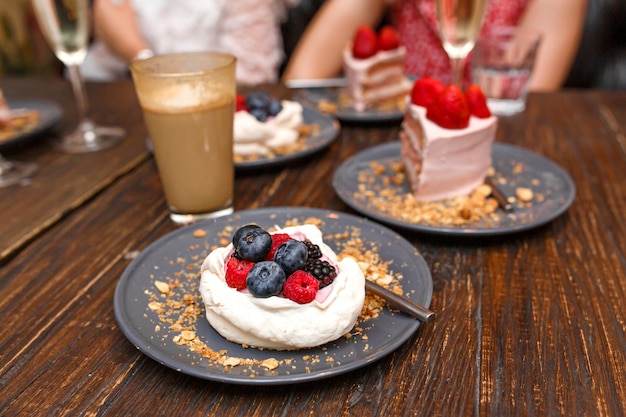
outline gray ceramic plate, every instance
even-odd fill
[[[263,168],[281,165],[295,161],[320,151],[330,145],[338,136],[340,127],[336,119],[327,115],[322,114],[310,108],[303,107],[303,119],[306,124],[316,124],[319,129],[316,133],[308,136],[305,140],[304,148],[291,153],[267,158],[263,157],[255,160],[236,162],[235,166],[237,170],[254,169]]]
[[[318,348],[294,351],[273,351],[248,348],[226,341],[210,326],[203,316],[196,321],[196,331],[199,338],[214,351],[226,350],[230,356],[262,360],[273,358],[284,363],[270,372],[260,367],[252,368],[255,378],[250,377],[251,368],[242,365],[227,369],[173,342],[173,334],[159,319],[156,313],[148,308],[149,298],[147,292],[154,291],[156,280],[164,280],[198,270],[211,245],[218,245],[225,235],[219,235],[227,226],[238,227],[252,222],[266,228],[276,225],[282,226],[289,220],[303,221],[310,216],[323,220],[322,230],[326,237],[359,228],[366,245],[377,246],[382,261],[391,262],[390,269],[394,274],[403,274],[402,284],[405,295],[415,302],[429,307],[433,290],[430,272],[423,258],[411,244],[395,232],[366,219],[347,214],[319,209],[280,207],[237,212],[232,215],[178,229],[151,244],[132,261],[123,274],[115,291],[114,308],[117,321],[125,336],[145,354],[158,362],[183,373],[197,377],[226,383],[271,385],[301,382],[326,378],[360,368],[387,355],[404,343],[420,327],[420,322],[406,315],[384,309],[377,318],[359,323],[367,337],[355,336],[340,339]],[[335,251],[341,243],[332,239],[324,239]],[[194,284],[186,284],[192,292],[200,277],[193,277]],[[202,237],[194,237],[195,230],[203,230],[207,234]]]
[[[41,133],[54,125],[61,117],[63,112],[60,106],[53,102],[41,100],[21,99],[16,100],[8,100],[9,107],[12,109],[19,109],[23,108],[33,110],[37,110],[39,114],[39,122],[31,130],[20,132],[16,135],[0,142],[0,147],[5,146],[14,145],[21,142],[26,141]]]
[[[573,201],[576,190],[571,177],[561,168],[549,159],[524,149],[507,144],[495,143],[492,148],[493,165],[498,175],[506,179],[506,184],[500,188],[507,196],[514,195],[516,187],[529,187],[538,195],[542,196],[542,201],[533,201],[531,205],[514,204],[514,211],[507,214],[500,210],[498,221],[490,219],[461,226],[440,226],[422,223],[412,223],[394,218],[391,214],[381,211],[369,204],[367,199],[355,196],[360,183],[359,175],[372,173],[369,163],[374,161],[384,164],[400,160],[400,142],[392,142],[367,149],[355,155],[344,163],[335,173],[333,183],[334,190],[344,202],[354,209],[374,219],[395,227],[416,231],[443,235],[466,236],[490,236],[506,234],[528,230],[548,223],[566,211]],[[400,185],[389,184],[399,193],[409,193],[409,187],[407,182]],[[369,184],[367,189],[372,190],[381,184]],[[520,166],[524,167],[522,171],[513,173],[515,168]]]
[[[309,106],[316,107],[321,100],[327,100],[334,103],[338,106],[337,111],[334,115],[338,120],[342,122],[366,124],[373,123],[388,123],[399,122],[403,119],[404,113],[401,109],[397,108],[389,110],[383,110],[375,108],[371,108],[361,112],[356,111],[352,106],[341,106],[339,98],[343,91],[343,88],[305,88],[297,91],[293,97]]]

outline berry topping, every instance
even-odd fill
[[[468,105],[465,96],[458,86],[454,85],[450,85],[444,88],[442,93],[435,98],[427,108],[426,117],[443,128],[452,129],[461,129],[465,128],[469,125],[470,113]]]
[[[283,244],[292,238],[290,235],[282,233],[276,233],[271,235],[272,241],[272,246],[270,250],[266,255],[265,260],[273,260],[277,249]]]
[[[281,111],[283,107],[281,101],[277,99],[272,99],[269,104],[267,108],[268,114],[271,116],[275,116]]]
[[[369,25],[362,25],[358,27],[353,40],[352,53],[355,59],[366,59],[376,54],[378,47],[377,34]]]
[[[381,28],[378,34],[377,45],[379,50],[387,51],[397,49],[400,45],[399,37],[395,29],[391,25],[386,25]]]
[[[244,260],[240,260],[232,256],[228,261],[226,265],[225,280],[229,287],[234,288],[238,290],[242,290],[246,288],[246,280],[249,272],[255,264],[253,262]]]
[[[242,106],[242,110],[246,110],[256,118],[259,122],[266,122],[269,118],[277,115],[283,108],[281,101],[278,99],[270,97],[269,93],[263,91],[249,92],[248,95],[243,97],[245,101]],[[238,95],[237,100],[237,111],[239,111],[240,105]]]
[[[256,262],[263,260],[271,248],[272,244],[272,239],[268,232],[267,232],[257,225],[246,225],[237,230],[233,238],[233,244],[235,248],[236,254],[235,256],[241,259]]]
[[[280,265],[284,270],[287,276],[291,275],[295,271],[303,268],[307,261],[308,248],[304,242],[292,239],[287,241],[277,249],[273,260]]]
[[[248,289],[253,296],[261,298],[265,298],[277,295],[281,292],[286,279],[286,275],[282,268],[276,263],[272,261],[262,261],[255,264],[250,271],[247,277],[246,284]]]
[[[226,263],[225,280],[228,286],[237,290],[247,289],[254,297],[265,298],[280,295],[302,304],[311,302],[315,297],[319,289],[331,284],[337,276],[336,268],[327,261],[322,259],[323,255],[320,246],[308,240],[303,241],[295,239],[287,233],[276,233],[272,235],[256,224],[248,224],[237,229],[234,234],[232,240],[235,249]]]
[[[308,252],[307,256],[307,260],[312,260],[317,259],[322,257],[322,253],[318,245],[315,244],[307,240],[307,241],[304,242],[307,247]]]
[[[266,109],[269,104],[270,100],[270,96],[268,92],[262,91],[257,91],[248,93],[246,99],[246,103],[247,107],[251,110],[256,109]]]
[[[333,282],[337,275],[335,268],[326,261],[322,261],[321,259],[315,259],[307,262],[303,270],[314,276],[318,280],[320,284],[320,288],[324,288],[324,287],[329,285]]]
[[[413,86],[411,93],[411,102],[416,105],[424,107],[428,107],[432,102],[445,88],[445,84],[438,80],[428,77],[424,77],[416,81]]]
[[[236,97],[236,111],[248,111],[248,108],[246,104],[246,98],[245,96],[241,94],[237,94]]]
[[[300,304],[306,304],[311,302],[314,300],[319,289],[319,283],[317,279],[307,272],[301,270],[297,270],[286,279],[283,288],[284,295],[289,299]]]
[[[472,84],[466,89],[465,94],[471,114],[479,118],[487,118],[491,116],[491,113],[487,105],[487,101],[485,96],[481,88],[477,84]]]

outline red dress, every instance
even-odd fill
[[[451,69],[449,59],[441,44],[438,33],[434,0],[397,0],[392,4],[391,19],[399,34],[401,43],[407,48],[407,55],[405,65],[407,74],[419,77],[429,76],[447,83],[451,83]],[[531,0],[489,0],[487,4],[484,18],[479,37],[487,36],[492,31],[497,28],[507,26],[516,26],[527,6]],[[471,82],[471,71],[468,58],[464,72],[464,81],[466,85]]]

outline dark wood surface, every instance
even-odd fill
[[[47,139],[74,125],[75,114],[70,86],[60,79],[0,79],[8,98],[47,98],[60,103],[66,114],[55,130],[25,145],[2,151],[7,157],[38,162],[40,169],[29,185],[0,189],[0,416],[70,415],[75,416],[325,415],[332,416],[547,416],[620,416],[626,414],[626,207],[626,93],[581,91],[531,95],[526,113],[500,120],[497,140],[536,151],[558,163],[573,177],[578,192],[568,212],[545,226],[516,235],[476,239],[444,238],[398,230],[420,250],[432,272],[434,287],[431,309],[438,314],[434,322],[421,326],[413,337],[391,354],[363,368],[325,380],[284,386],[258,387],[222,384],[192,377],[167,368],[139,352],[122,334],[114,318],[113,293],[132,251],[140,251],[156,239],[177,228],[168,218],[156,167],[145,147],[146,130],[130,83],[88,84],[88,92],[96,120],[125,126],[130,136],[117,148],[86,155],[61,154],[52,149]],[[363,148],[397,139],[398,125],[368,127],[347,125],[330,148],[295,165],[236,175],[236,210],[273,206],[306,206],[353,212],[332,192],[331,174],[348,157]]]

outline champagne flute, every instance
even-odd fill
[[[463,73],[467,56],[474,47],[476,40],[483,18],[487,0],[436,0],[436,11],[439,33],[443,47],[450,59],[452,71],[452,82],[462,88],[463,77]]]
[[[40,26],[56,57],[64,63],[67,68],[74,95],[76,100],[79,119],[78,127],[54,144],[57,149],[72,153],[80,153],[96,151],[114,146],[124,138],[126,134],[124,130],[118,127],[107,127],[98,125],[88,118],[88,104],[83,80],[79,68],[85,59],[89,36],[89,11],[88,0],[32,0],[35,13]]]

